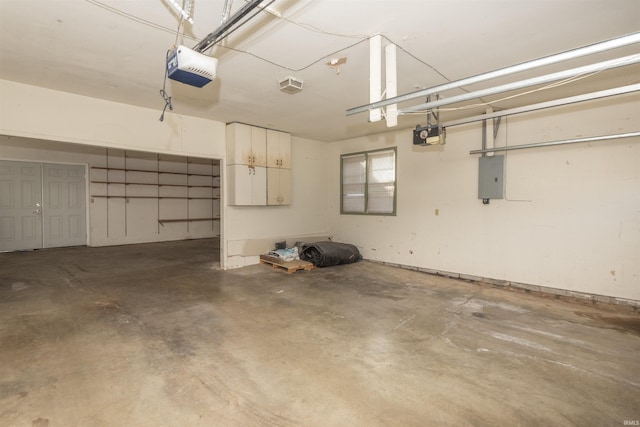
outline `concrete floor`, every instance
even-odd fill
[[[103,248],[74,248],[0,254],[0,426],[460,426],[531,425],[615,426],[640,420],[640,315],[630,309],[565,301],[453,280],[368,262],[288,274],[260,265],[227,272],[217,270],[217,251],[212,240],[192,241]]]

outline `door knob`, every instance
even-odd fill
[[[41,214],[41,210],[39,209],[37,209],[32,212],[36,214]]]

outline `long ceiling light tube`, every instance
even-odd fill
[[[640,54],[635,54],[627,56],[584,66],[562,71],[515,82],[447,98],[433,101],[409,107],[399,110],[399,114],[403,114],[419,112],[443,106],[483,97],[543,84],[577,76],[606,70],[634,64],[640,62]]]
[[[204,52],[213,46],[220,38],[223,35],[233,27],[238,22],[264,1],[265,0],[253,0],[242,7],[233,15],[222,24],[213,32],[209,34],[205,37],[193,47],[193,50],[201,53]]]
[[[442,127],[451,127],[470,123],[485,120],[539,110],[586,101],[598,99],[640,91],[640,83],[621,87],[594,92],[540,103],[516,108],[498,111],[487,114],[483,114],[451,121],[442,124]]]
[[[640,32],[636,32],[628,35],[606,41],[526,62],[459,80],[428,88],[380,101],[357,107],[351,108],[347,110],[347,116],[368,111],[377,108],[435,94],[468,85],[481,82],[556,63],[618,48],[640,42]]]
[[[640,136],[640,132],[630,132],[630,133],[607,135],[603,136],[588,137],[546,142],[519,145],[476,150],[469,151],[470,154],[480,154],[493,152],[508,151],[522,149],[535,148],[570,144],[608,140],[633,137],[637,137]]]

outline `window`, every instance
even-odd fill
[[[395,215],[396,201],[396,148],[357,153],[341,155],[341,214]]]

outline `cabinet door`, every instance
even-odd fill
[[[280,139],[280,157],[281,161],[280,163],[280,167],[286,169],[291,169],[291,135],[288,133],[281,132]]]
[[[291,203],[292,184],[291,177],[291,169],[280,169],[280,205],[290,205]]]
[[[267,130],[267,167],[272,168],[280,168],[280,132],[272,130]]]
[[[291,204],[291,171],[287,169],[267,168],[267,205],[287,205]]]
[[[252,197],[251,195],[252,202],[251,204],[255,206],[263,206],[267,205],[267,168],[263,167],[254,167],[251,177],[252,183]]]
[[[270,130],[267,130],[267,167],[274,168],[283,168],[290,169],[290,134],[282,132]]]
[[[262,206],[266,205],[266,168],[260,167],[249,167],[245,165],[229,165],[227,177],[228,185],[228,204],[240,206]]]
[[[267,162],[267,131],[263,128],[251,127],[251,146],[253,166],[265,167]]]
[[[227,167],[228,197],[228,201],[229,205],[250,205],[252,194],[250,190],[252,186],[251,169],[245,165],[230,165]]]
[[[226,132],[227,154],[228,157],[227,164],[241,164],[248,165],[251,163],[252,149],[252,127],[244,124],[236,123],[227,124]]]

